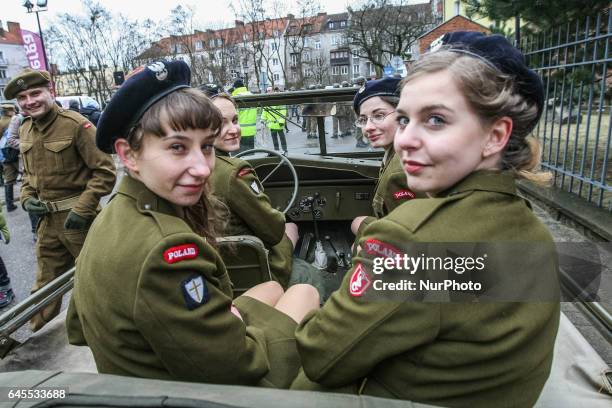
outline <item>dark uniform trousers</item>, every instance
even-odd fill
[[[32,289],[33,293],[71,268],[82,247],[88,230],[68,230],[64,229],[64,223],[69,211],[62,211],[48,214],[42,217],[38,225],[36,253],[38,266],[35,283]],[[42,309],[40,313],[32,318],[31,322],[33,329],[41,327],[60,312],[62,299],[58,298]]]
[[[83,217],[92,220],[99,210],[99,199],[111,192],[115,182],[115,167],[111,156],[100,151],[95,144],[95,127],[85,118],[76,112],[66,111],[54,105],[45,116],[34,121],[27,117],[20,128],[20,149],[23,161],[24,173],[20,199],[22,206],[30,198],[37,199],[54,206],[57,211],[45,214],[40,221],[37,230],[37,244],[36,248],[38,267],[33,293],[66,271],[71,267],[83,244],[88,230],[66,230],[63,225],[70,210]],[[30,320],[31,329],[36,331],[58,314],[61,306],[61,298],[45,307]]]
[[[307,314],[295,332],[303,368],[292,385],[293,389],[334,391],[400,399],[446,407],[525,407],[534,405],[550,373],[560,313],[557,257],[551,235],[517,193],[513,174],[480,170],[470,175],[448,190],[433,198],[410,200],[367,228],[360,241],[361,250],[339,288],[322,308]],[[440,248],[448,255],[448,243],[480,244],[499,249],[487,258],[485,270],[469,272],[470,278],[488,284],[486,294],[497,293],[496,297],[451,302],[438,301],[441,293],[425,288],[411,292],[386,292],[387,297],[379,296],[376,280],[393,272],[384,271],[378,276],[371,266],[376,258],[420,254],[424,245]],[[404,280],[411,276],[440,277],[440,271],[419,271],[414,276],[404,270],[398,276]],[[533,247],[547,250],[532,257],[525,250]],[[453,300],[464,293],[449,291]],[[450,270],[449,278],[459,275]]]

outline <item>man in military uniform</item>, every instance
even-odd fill
[[[115,182],[115,167],[111,156],[100,151],[95,144],[95,127],[85,118],[75,112],[64,110],[55,104],[49,86],[51,77],[47,71],[24,70],[10,81],[5,88],[5,96],[11,99],[15,97],[26,118],[20,129],[20,149],[23,159],[24,171],[20,202],[26,211],[43,216],[38,227],[38,237],[36,250],[38,265],[36,280],[32,292],[36,291],[71,267],[82,246],[89,227],[99,208],[99,199],[111,192]],[[30,322],[32,330],[36,331],[58,314],[61,307],[61,298],[43,308]]]
[[[15,210],[18,207],[14,205],[13,185],[16,181],[18,173],[18,150],[4,150],[5,149],[12,149],[8,141],[10,136],[8,133],[10,123],[16,113],[14,104],[4,104],[0,106],[2,112],[0,118],[0,137],[6,132],[7,141],[4,149],[3,149],[4,159],[0,172],[4,173],[5,200],[8,212]],[[10,152],[17,153],[15,154],[5,154]]]

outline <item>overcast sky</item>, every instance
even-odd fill
[[[169,16],[170,10],[180,4],[185,5],[195,5],[196,11],[196,20],[206,29],[206,25],[223,23],[233,23],[235,19],[233,12],[230,7],[231,0],[203,0],[198,1],[164,0],[99,0],[100,4],[115,14],[121,13],[132,19],[143,20],[147,18],[157,21],[164,19]],[[23,6],[23,0],[0,0],[0,18],[6,29],[6,21],[20,22],[22,28],[37,31],[36,17],[34,13],[28,14]],[[43,31],[47,28],[50,21],[56,13],[82,14],[82,0],[48,0],[48,11],[39,13]],[[345,11],[349,0],[321,0],[322,10],[331,13],[337,13]],[[287,0],[286,3],[289,10],[295,2],[291,0]],[[34,4],[37,0],[31,0]]]

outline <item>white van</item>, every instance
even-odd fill
[[[69,109],[69,104],[71,100],[75,100],[79,102],[79,107],[80,109],[84,107],[88,104],[92,102],[97,106],[97,109],[100,109],[100,104],[93,98],[89,96],[61,96],[54,98],[60,102],[63,108]]]

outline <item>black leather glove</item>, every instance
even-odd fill
[[[91,220],[80,215],[71,210],[68,215],[65,221],[64,226],[65,229],[79,230],[83,230],[88,228]]]
[[[23,206],[25,210],[29,213],[31,213],[37,215],[43,215],[49,212],[47,208],[40,200],[33,198],[29,198],[24,202]]]

